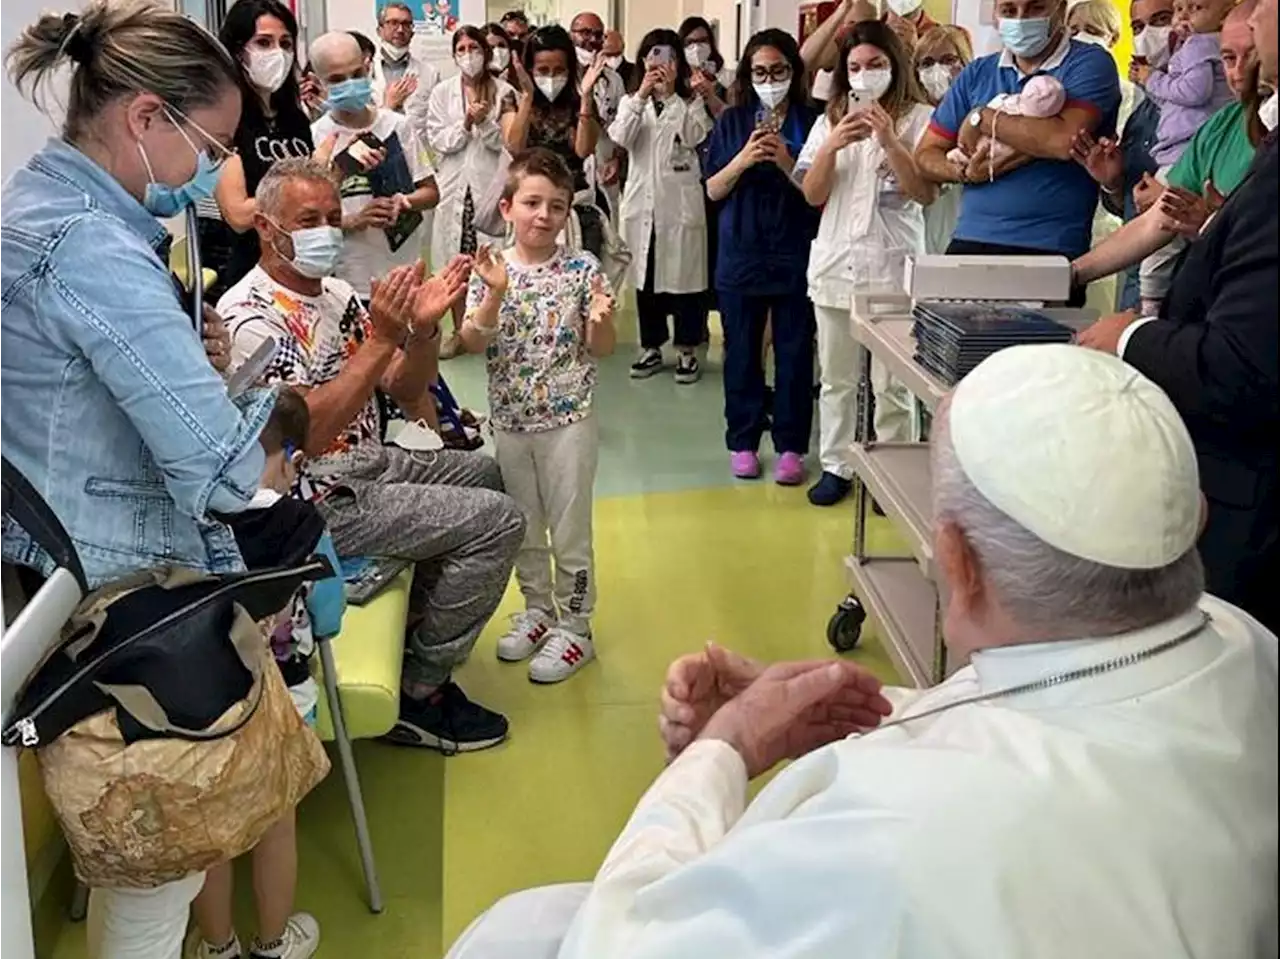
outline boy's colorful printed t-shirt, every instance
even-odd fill
[[[589,252],[568,252],[562,248],[549,261],[532,267],[515,261],[513,248],[504,252],[509,280],[499,313],[498,330],[487,350],[490,416],[494,428],[511,432],[534,432],[558,428],[580,421],[592,412],[598,367],[588,350],[586,333],[593,287],[598,282],[609,295],[613,292],[597,258]],[[484,299],[487,287],[473,274],[468,291],[467,318],[472,318]]]
[[[371,335],[371,322],[353,288],[343,280],[325,278],[321,295],[315,297],[303,296],[278,284],[257,266],[219,300],[218,308],[232,337],[232,366],[244,362],[265,339],[275,339],[278,345],[276,356],[264,377],[266,381],[304,388],[318,388],[338,377],[344,365]],[[308,461],[307,473],[321,479],[335,478],[342,470],[344,459],[364,444],[380,444],[381,421],[377,401],[372,395],[323,454]]]

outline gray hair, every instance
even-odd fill
[[[94,0],[80,14],[45,14],[27,28],[7,52],[7,67],[14,84],[44,110],[43,87],[65,60],[73,64],[63,135],[73,143],[85,135],[103,110],[117,98],[151,92],[184,114],[220,102],[221,98],[238,90],[240,69],[219,41],[211,33],[179,13],[146,0]]]
[[[1051,639],[1112,635],[1153,625],[1192,609],[1204,589],[1204,570],[1195,547],[1165,567],[1149,570],[1134,570],[1109,566],[1068,554],[1042,540],[992,504],[972,484],[958,461],[949,433],[946,412],[935,420],[931,441],[935,522],[951,522],[960,528],[979,561],[984,579],[1014,622],[1036,638]]]
[[[256,209],[265,215],[279,219],[284,211],[284,188],[287,183],[298,180],[328,185],[337,194],[338,186],[334,172],[329,165],[311,157],[294,157],[277,162],[270,167],[259,183],[255,196]]]
[[[409,15],[411,19],[415,19],[413,10],[407,3],[397,2],[388,2],[378,11],[378,25],[381,26],[384,22],[387,11],[391,9],[397,9],[402,10]]]

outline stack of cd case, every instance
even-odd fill
[[[1008,346],[1041,343],[1070,343],[1073,338],[1073,330],[1040,313],[1024,307],[971,303],[919,302],[913,308],[914,322],[912,332],[916,341],[915,362],[949,386],[954,385],[991,354]]]

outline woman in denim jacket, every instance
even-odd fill
[[[6,183],[0,202],[0,294],[3,310],[0,349],[3,454],[36,486],[69,530],[93,587],[144,568],[170,564],[219,573],[243,568],[234,537],[213,515],[243,510],[256,490],[265,457],[256,439],[272,408],[272,393],[257,390],[237,407],[207,358],[166,267],[169,237],[159,222],[211,191],[240,117],[238,68],[214,37],[179,14],[134,0],[95,0],[81,15],[43,16],[10,49],[7,67],[18,86],[37,87],[68,58],[73,64],[65,128]],[[177,959],[189,905],[204,880],[197,875],[155,890],[113,890],[94,898],[105,919],[100,955],[114,959]],[[21,532],[5,524],[4,559],[48,570],[48,561]]]

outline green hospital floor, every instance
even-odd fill
[[[368,741],[355,744],[385,902],[381,916],[369,913],[341,775],[337,767],[299,809],[300,874],[296,908],[314,913],[323,927],[319,956],[346,959],[437,959],[477,914],[506,893],[537,884],[590,879],[642,792],[663,766],[656,726],[656,696],[668,662],[712,639],[764,660],[832,655],[823,632],[835,605],[847,592],[841,559],[848,553],[854,521],[850,505],[822,511],[808,505],[803,488],[781,489],[768,480],[746,483],[731,480],[723,444],[722,387],[715,348],[701,384],[677,387],[669,372],[646,381],[629,380],[630,346],[602,364],[598,409],[602,443],[596,505],[598,605],[594,628],[600,659],[563,685],[536,688],[522,667],[498,663],[494,640],[521,604],[513,582],[501,610],[456,678],[472,697],[509,715],[513,729],[509,742],[488,752],[452,758]],[[443,373],[463,404],[484,408],[484,372],[482,360],[470,356],[445,363]],[[854,657],[890,681],[894,674],[870,627]],[[84,957],[83,926],[67,925],[53,954],[59,959]],[[247,875],[238,884],[241,938],[254,933]],[[872,544],[887,552],[896,543],[884,520],[872,518]]]

